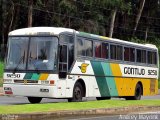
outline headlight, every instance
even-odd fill
[[[12,83],[12,80],[10,79],[3,79],[3,83]]]
[[[41,85],[42,84],[48,85],[49,83],[49,81],[41,81]]]

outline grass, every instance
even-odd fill
[[[63,110],[76,110],[100,108],[106,108],[119,107],[136,106],[160,106],[160,100],[144,100],[134,101],[116,100],[106,100],[102,101],[93,101],[83,102],[61,103],[56,103],[38,104],[34,104],[16,105],[10,105],[0,106],[0,114],[8,114],[25,113],[44,112],[49,112]]]
[[[0,63],[0,87],[2,86],[2,82],[3,74],[4,64],[1,60]]]

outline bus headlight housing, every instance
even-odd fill
[[[49,81],[41,81],[41,84],[45,85],[49,85]]]
[[[3,79],[3,83],[12,83],[12,80],[10,79]]]

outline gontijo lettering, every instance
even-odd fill
[[[145,69],[141,68],[128,67],[124,67],[124,74],[133,75],[145,75],[146,72]],[[148,71],[148,75],[157,75],[157,70],[148,70],[147,73]]]
[[[145,69],[141,68],[136,68],[128,67],[124,67],[124,74],[128,74],[137,75],[145,75]]]

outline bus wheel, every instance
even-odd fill
[[[128,100],[140,100],[142,95],[142,88],[140,84],[137,84],[135,90],[135,96],[129,96],[124,99]]]
[[[40,103],[42,99],[41,97],[28,97],[29,102],[35,104],[36,103]]]
[[[96,97],[97,100],[107,100],[111,99],[111,97]]]
[[[74,87],[73,92],[73,97],[68,99],[68,102],[81,102],[82,100],[83,93],[84,93],[82,85],[78,82],[77,82]]]

